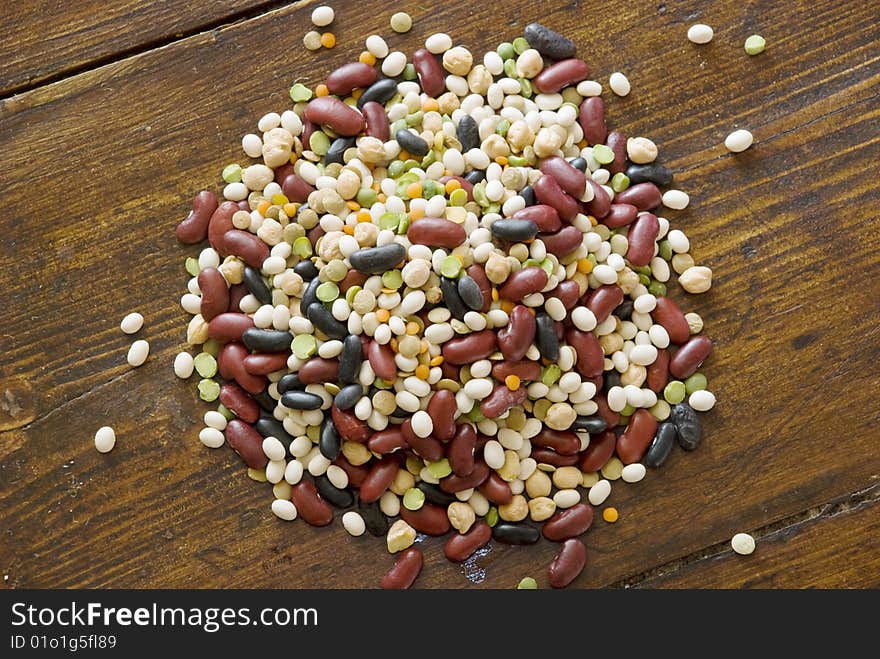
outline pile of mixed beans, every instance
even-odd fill
[[[198,370],[200,397],[221,404],[206,414],[200,440],[213,449],[228,443],[244,460],[253,479],[272,483],[276,516],[320,526],[333,522],[335,506],[348,533],[381,536],[399,559],[383,580],[383,587],[410,587],[423,566],[416,535],[445,536],[448,560],[463,562],[488,543],[532,544],[542,536],[562,546],[549,568],[549,584],[564,588],[582,572],[588,555],[581,539],[618,478],[634,483],[666,460],[676,444],[690,452],[702,441],[700,417],[715,401],[699,368],[713,348],[697,314],[685,314],[666,292],[674,271],[686,292],[701,293],[711,287],[711,269],[694,264],[687,237],[657,213],[661,206],[680,210],[689,203],[650,139],[607,130],[602,89],[570,40],[536,23],[521,37],[485,54],[481,61],[445,34],[432,34],[410,59],[373,34],[359,60],[334,70],[314,91],[299,83],[290,89],[294,108],[265,115],[241,144],[250,164],[225,167],[222,201],[209,191],[199,192],[176,235],[185,244],[211,243],[186,264],[191,277],[181,305],[192,314],[186,341],[201,354],[178,354],[174,371],[183,378]],[[606,508],[604,519],[614,522],[618,512]]]

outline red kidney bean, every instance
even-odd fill
[[[565,192],[576,199],[580,199],[584,194],[588,182],[586,174],[573,166],[563,158],[558,156],[552,156],[542,160],[540,164],[540,170],[543,174],[552,176],[553,178]]]
[[[309,120],[308,116],[302,116],[303,130],[300,136],[301,143],[305,145],[310,145],[310,137],[318,127],[316,124]]]
[[[260,415],[260,409],[258,403],[244,390],[237,384],[233,382],[227,382],[222,385],[220,389],[219,399],[222,404],[234,413],[241,420],[248,423],[252,423],[256,422]]]
[[[468,201],[474,201],[473,196],[473,184],[464,177],[456,175],[444,176],[437,180],[445,185],[449,180],[457,180],[461,186],[468,194]]]
[[[578,453],[580,449],[580,440],[574,432],[566,431],[560,431],[544,426],[540,432],[534,437],[531,440],[532,445],[551,449],[561,455],[573,455]]]
[[[351,411],[341,410],[334,404],[331,408],[331,414],[333,422],[340,436],[347,441],[352,441],[360,443],[366,443],[370,436],[371,432],[367,425],[355,416]]]
[[[608,461],[612,456],[616,447],[617,436],[613,430],[610,428],[596,435],[591,435],[590,443],[586,450],[581,453],[579,464],[580,471],[589,472],[595,472],[600,470]]]
[[[430,461],[437,461],[444,457],[444,446],[440,441],[429,435],[428,437],[420,437],[413,431],[412,426],[411,418],[407,418],[400,426],[404,438],[408,444],[419,456]]]
[[[538,238],[540,238],[544,244],[547,252],[561,258],[573,252],[581,245],[583,238],[583,234],[580,230],[573,226],[567,226],[557,232],[552,234],[539,234]]]
[[[294,173],[294,166],[288,162],[274,169],[274,178],[275,182],[281,185],[287,176]]]
[[[459,367],[455,366],[448,362],[444,361],[440,366],[442,373],[444,378],[451,379],[455,381],[459,381],[460,375],[460,371]]]
[[[561,219],[570,222],[574,220],[580,211],[580,206],[577,200],[566,193],[553,176],[545,174],[533,184],[533,188],[538,201],[551,206],[557,211]]]
[[[544,523],[542,531],[545,538],[554,542],[559,542],[580,536],[588,530],[593,522],[594,512],[592,506],[583,503],[579,503],[569,508],[556,513]]]
[[[490,470],[486,464],[481,460],[476,462],[473,470],[468,476],[461,476],[454,474],[440,480],[440,488],[447,493],[454,493],[479,486],[488,478]]]
[[[319,239],[326,233],[322,226],[319,224],[314,227],[306,232],[306,236],[309,240],[313,247],[315,247]]]
[[[634,266],[647,266],[653,257],[655,244],[659,231],[659,222],[657,216],[650,213],[644,213],[638,217],[634,223],[630,226],[628,234],[628,247],[626,257]]]
[[[254,469],[264,469],[269,462],[262,449],[263,437],[249,424],[239,419],[233,419],[228,422],[224,432],[226,440],[229,444],[248,466]]]
[[[384,142],[388,141],[390,136],[390,127],[387,114],[384,107],[375,101],[369,101],[361,108],[365,121],[365,134],[372,137],[382,140]]]
[[[214,317],[208,324],[208,333],[209,337],[221,342],[240,341],[245,330],[255,326],[252,318],[243,313],[225,312]]]
[[[495,362],[492,367],[492,374],[496,380],[503,381],[508,375],[514,375],[518,377],[523,381],[530,381],[539,380],[541,373],[541,368],[539,363],[531,360],[524,360],[522,361],[507,361]]]
[[[222,240],[223,254],[238,256],[253,268],[261,269],[264,261],[270,256],[269,246],[257,236],[246,231],[234,229],[225,233]]]
[[[578,463],[578,455],[572,455],[564,456],[557,453],[551,449],[541,447],[533,448],[530,456],[538,463],[548,464],[556,467],[567,466],[572,466]]]
[[[451,527],[445,508],[426,502],[417,511],[412,511],[404,507],[400,507],[400,517],[416,530],[429,535],[438,536],[446,534]]]
[[[201,191],[194,197],[190,214],[177,225],[175,232],[177,239],[184,244],[195,244],[204,240],[207,236],[209,223],[212,215],[217,208],[218,202],[215,193],[208,191]]]
[[[445,76],[443,70],[438,62],[436,57],[426,49],[418,49],[413,54],[412,61],[418,75],[423,91],[431,97],[437,97],[445,91]]]
[[[609,214],[611,207],[611,198],[603,187],[591,179],[587,179],[588,184],[590,184],[593,190],[593,199],[585,204],[587,212],[596,218],[601,219],[605,218]]]
[[[649,388],[656,393],[659,393],[666,385],[668,381],[668,376],[670,357],[669,351],[665,349],[659,349],[657,359],[651,364],[646,367],[647,376],[646,381]]]
[[[615,412],[608,407],[606,395],[600,392],[593,400],[597,403],[598,409],[597,414],[607,422],[609,428],[616,426],[619,422],[620,416],[619,412]],[[597,385],[597,390],[601,389],[601,385]]]
[[[455,475],[463,478],[469,476],[474,472],[475,466],[474,454],[477,440],[477,435],[473,428],[470,424],[462,424],[457,427],[455,434],[448,447],[447,454],[447,458]]]
[[[391,426],[383,430],[375,432],[372,434],[367,442],[367,447],[373,452],[384,455],[398,450],[407,448],[408,445],[404,437],[402,432],[398,426]]]
[[[403,551],[398,558],[393,566],[382,579],[381,586],[384,589],[409,589],[417,578],[422,568],[424,560],[422,552],[418,548],[410,547]]]
[[[508,483],[503,480],[496,472],[492,471],[484,482],[478,488],[481,493],[491,502],[497,505],[504,505],[512,501],[513,494]]]
[[[360,62],[352,62],[339,67],[328,76],[325,83],[330,93],[341,97],[350,94],[355,88],[366,88],[375,82],[377,78],[377,71],[373,66]]]
[[[364,129],[364,118],[357,110],[347,105],[337,98],[330,96],[314,98],[308,102],[305,111],[305,117],[315,124],[326,125],[339,135],[346,136],[355,136]]]
[[[463,226],[452,221],[441,218],[433,218],[425,217],[412,222],[407,231],[407,237],[411,243],[452,249],[464,243],[467,237]]]
[[[334,382],[338,379],[339,367],[339,363],[338,359],[327,359],[319,357],[312,357],[301,366],[298,372],[299,379],[304,385],[313,384],[322,384],[328,382]]]
[[[585,306],[592,311],[598,324],[607,319],[613,310],[623,302],[624,296],[622,289],[615,284],[601,286],[592,292]]]
[[[227,311],[229,304],[229,290],[226,280],[217,268],[206,268],[199,273],[197,280],[201,294],[200,313],[206,321],[210,321],[218,315]]]
[[[627,153],[626,149],[627,135],[620,131],[613,131],[607,135],[606,144],[614,153],[614,161],[605,167],[613,174],[624,172],[626,168],[626,163]]]
[[[548,569],[548,577],[550,585],[554,588],[564,588],[580,575],[586,565],[587,557],[586,548],[582,541],[572,538],[564,542],[560,551],[556,556]]]
[[[541,268],[537,266],[531,266],[521,269],[511,274],[499,291],[501,298],[514,302],[520,302],[522,298],[533,293],[539,292],[546,286],[548,279],[547,273]]]
[[[522,209],[514,213],[511,219],[519,219],[530,220],[537,226],[539,231],[544,232],[554,232],[559,230],[562,226],[559,215],[555,208],[546,204],[536,204]]]
[[[391,484],[394,480],[400,468],[398,461],[390,456],[386,456],[373,464],[360,486],[359,495],[360,500],[367,503],[378,500]]]
[[[657,422],[654,416],[646,409],[639,409],[634,412],[624,433],[618,437],[616,447],[618,456],[624,464],[631,464],[639,461],[647,450],[656,433],[657,427]]]
[[[491,294],[492,286],[485,273],[484,267],[478,264],[473,264],[467,268],[466,272],[476,283],[482,295],[484,303],[480,310],[484,312],[488,311],[491,305],[492,299]]]
[[[455,414],[457,407],[454,395],[450,390],[436,390],[430,398],[427,408],[427,412],[433,421],[433,436],[437,439],[444,442],[452,440],[456,433]]]
[[[603,223],[610,228],[617,228],[629,225],[636,220],[638,212],[637,208],[631,204],[619,203],[614,203],[610,205],[608,214],[604,216]]]
[[[302,178],[293,173],[289,173],[280,183],[283,193],[290,201],[294,202],[305,203],[311,193],[316,189]]]
[[[267,375],[273,372],[286,369],[287,365],[287,360],[291,353],[260,353],[256,354],[252,354],[244,358],[243,363],[245,370],[252,375]]]
[[[577,356],[575,366],[577,371],[583,376],[589,378],[600,376],[604,369],[604,352],[595,335],[590,332],[584,332],[573,327],[566,331],[566,342],[575,349]]]
[[[453,534],[447,542],[444,548],[444,552],[448,560],[455,562],[462,562],[466,560],[478,549],[486,545],[490,541],[492,533],[492,529],[486,522],[479,520],[473,524],[466,534]]]
[[[346,459],[344,455],[340,454],[332,463],[343,469],[349,477],[349,486],[357,488],[361,488],[370,470],[364,465],[353,465]]]
[[[240,301],[250,293],[247,287],[242,284],[238,284],[230,287],[229,292],[229,300],[228,311],[233,312],[240,312]]]
[[[587,63],[580,59],[573,58],[561,60],[545,67],[531,82],[541,93],[550,94],[558,92],[565,87],[575,84],[586,79],[589,75],[589,69]]]
[[[320,496],[312,480],[304,480],[291,487],[291,499],[297,509],[299,516],[312,526],[326,526],[333,520],[333,513],[331,507]]]
[[[523,305],[516,305],[509,315],[509,324],[497,332],[497,344],[506,360],[517,361],[522,359],[535,338],[536,330],[536,322],[535,317],[529,308]]]
[[[511,408],[517,405],[522,405],[527,396],[526,387],[521,387],[515,390],[511,390],[504,384],[497,384],[490,395],[481,402],[480,410],[484,417],[491,419],[496,418]]]
[[[357,270],[351,269],[347,273],[343,280],[339,284],[340,291],[344,293],[353,286],[363,286],[363,285],[369,277],[365,274]]]
[[[230,342],[222,347],[217,358],[219,370],[222,376],[228,380],[234,379],[244,390],[252,394],[262,393],[268,382],[264,376],[251,374],[244,367],[244,360],[249,354],[248,348],[239,342]]]
[[[607,129],[605,119],[605,108],[603,99],[599,96],[586,98],[580,105],[578,120],[583,131],[584,139],[591,145],[604,144],[607,134]]]
[[[710,338],[703,336],[695,336],[680,346],[671,359],[669,365],[669,372],[675,377],[679,379],[684,379],[695,373],[702,363],[710,354],[712,350],[712,344]]]
[[[368,359],[373,370],[377,376],[385,380],[395,380],[397,376],[397,367],[394,358],[394,353],[388,345],[383,345],[376,341],[371,341],[368,346],[366,351]]]
[[[654,322],[664,327],[668,333],[671,343],[680,345],[686,342],[690,337],[690,329],[684,314],[675,302],[671,298],[665,297],[657,297],[655,310],[651,311],[651,316]]]
[[[636,206],[639,211],[649,211],[655,209],[660,205],[662,196],[660,190],[654,183],[648,182],[643,182],[630,187],[615,196],[616,203],[630,204]]]
[[[576,281],[566,280],[559,283],[557,287],[545,295],[546,298],[555,297],[559,299],[563,304],[566,310],[570,310],[577,305],[580,294],[579,286]]]
[[[470,364],[488,356],[496,350],[497,340],[495,333],[491,330],[484,330],[461,337],[451,339],[442,345],[442,354],[445,360],[454,365]]]
[[[222,255],[229,254],[225,250],[223,243],[224,236],[226,232],[234,229],[231,218],[234,213],[240,210],[237,204],[231,201],[224,201],[212,213],[209,221],[207,233],[208,240],[212,247]]]

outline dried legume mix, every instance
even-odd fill
[[[383,588],[409,588],[422,568],[423,556],[413,545],[419,533],[449,537],[444,550],[451,561],[463,561],[490,541],[530,545],[542,536],[562,545],[547,574],[552,587],[565,587],[584,569],[587,551],[581,540],[616,479],[635,483],[666,461],[676,444],[693,451],[702,440],[701,414],[716,402],[699,368],[713,350],[698,314],[685,314],[666,291],[675,273],[684,291],[700,294],[711,286],[712,271],[694,262],[687,237],[659,213],[659,208],[684,209],[689,203],[650,139],[607,129],[602,89],[572,41],[536,23],[521,36],[479,57],[444,34],[432,34],[411,57],[372,34],[358,60],[335,70],[314,90],[298,82],[290,88],[293,108],[265,115],[241,143],[248,160],[224,167],[222,200],[208,190],[198,193],[176,235],[184,244],[210,243],[186,265],[191,278],[180,305],[192,315],[185,339],[199,354],[178,354],[173,371],[183,379],[197,371],[200,398],[220,405],[206,414],[199,440],[211,449],[230,444],[255,478],[273,485],[272,511],[281,519],[328,525],[338,507],[347,533],[381,535],[398,560],[382,581]],[[628,78],[616,71],[609,84],[618,96],[630,93]],[[330,8],[317,8],[311,18],[321,28],[334,21]],[[395,14],[390,23],[396,33],[411,29],[410,16]],[[307,47],[329,46],[331,39],[306,35]],[[602,518],[615,523],[619,513],[609,506]],[[694,40],[712,38],[704,29]],[[519,588],[535,588],[530,577]]]

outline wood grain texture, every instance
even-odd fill
[[[313,84],[361,50],[363,34],[385,33],[390,9],[373,0],[337,17],[338,48],[315,55],[299,47],[311,7],[286,7],[216,32],[196,36],[9,99],[0,108],[0,159],[8,176],[0,233],[4,318],[0,341],[0,528],[0,567],[10,586],[374,587],[392,562],[381,539],[348,538],[337,522],[331,530],[284,523],[271,516],[268,486],[250,482],[234,453],[203,449],[196,437],[205,406],[170,371],[174,354],[183,347],[186,314],[175,304],[185,289],[184,257],[197,252],[179,247],[172,232],[196,190],[218,185],[221,166],[243,158],[237,143],[263,113],[288,107],[287,87],[297,78]],[[535,17],[577,39],[600,81],[617,69],[628,74],[634,89],[628,98],[607,97],[610,126],[654,138],[692,204],[667,216],[691,237],[693,255],[717,273],[711,293],[693,298],[671,284],[672,296],[702,315],[717,347],[705,370],[720,401],[706,422],[706,442],[693,454],[678,453],[639,485],[615,484],[609,503],[622,511],[617,525],[598,522],[585,538],[591,559],[575,586],[612,585],[728,540],[736,531],[758,529],[871,485],[880,473],[876,362],[880,357],[877,311],[880,184],[874,176],[880,139],[878,27],[870,3],[804,2],[766,6],[721,0],[694,12],[683,2],[626,5],[605,16],[576,3],[544,3],[539,18],[530,4],[465,2],[432,11],[403,1],[417,23],[410,35],[389,35],[390,46],[412,52],[431,31],[446,30],[475,51],[517,35]],[[481,587],[511,587],[528,573],[546,587],[546,567],[557,548],[546,541],[526,549],[495,546],[466,569],[446,563],[440,542],[429,539],[420,587],[468,587],[467,570]],[[136,308],[144,314],[153,356],[137,371],[124,364],[129,339],[117,330],[122,315]],[[736,127],[749,127],[757,139],[753,149],[733,157],[723,149],[723,138]],[[93,431],[105,423],[115,426],[119,441],[112,454],[98,455],[92,445]],[[715,41],[701,48],[686,42],[686,28],[699,19],[716,27]],[[741,42],[756,31],[768,38],[767,52],[747,58]],[[865,571],[878,570],[878,552],[851,552]],[[741,585],[737,576],[718,567],[715,584]],[[823,565],[818,554],[813,577],[805,564],[800,585],[813,584]]]
[[[160,2],[145,2],[141,0],[28,0],[20,3],[11,0],[0,4],[0,22],[4,29],[4,37],[0,42],[0,97],[110,59],[119,54],[149,47],[154,44],[211,27],[240,16],[244,12],[276,4],[265,0],[213,0],[197,3],[178,0],[164,0]]]

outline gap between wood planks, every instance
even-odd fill
[[[149,41],[99,57],[84,63],[57,71],[34,82],[25,82],[14,85],[5,92],[0,94],[0,102],[20,94],[25,93],[98,68],[185,40],[194,36],[225,28],[237,23],[247,21],[288,5],[298,4],[310,0],[269,0],[259,5],[234,12],[215,21],[161,38]]]
[[[880,482],[866,488],[789,516],[753,530],[745,531],[752,535],[758,545],[764,540],[770,540],[777,536],[790,535],[796,533],[809,524],[821,518],[828,518],[877,503],[880,499]],[[732,552],[729,539],[683,557],[679,558],[636,575],[625,578],[607,585],[607,588],[632,588],[649,579],[672,574],[688,565],[720,556]]]

